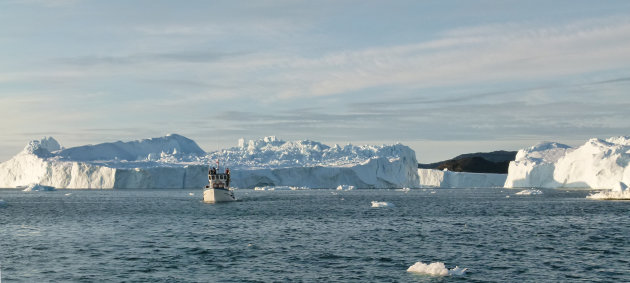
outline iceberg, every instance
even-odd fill
[[[288,186],[292,189],[319,188],[334,188],[339,184],[369,188],[414,187],[418,185],[417,164],[414,150],[401,144],[374,146],[335,145],[331,146],[312,141],[283,141],[271,136],[246,142],[242,138],[236,147],[206,153],[192,140],[177,134],[162,137],[126,142],[115,142],[64,148],[53,138],[47,137],[29,142],[22,151],[9,160],[0,164],[0,187],[16,187],[34,183],[59,188],[109,189],[114,188],[201,188],[206,184],[209,165],[221,161],[220,166],[230,168],[234,187],[244,188]]]
[[[461,268],[457,266],[452,269],[446,269],[444,262],[435,262],[427,264],[421,262],[417,262],[408,268],[406,272],[411,272],[429,275],[434,276],[440,276],[455,275],[460,276],[465,274],[468,268]]]
[[[484,173],[478,173],[456,172],[446,170],[426,169],[417,169],[419,178],[419,187],[458,188],[482,188],[503,187],[507,177],[507,174]]]
[[[575,148],[562,144],[550,142],[544,142],[528,148],[519,150],[514,161],[510,163],[507,177],[504,187],[509,188],[531,187],[542,188],[582,188],[611,190],[621,182],[626,183],[630,182],[630,137],[613,137],[604,140],[595,138],[589,140],[585,144]]]
[[[9,160],[0,164],[0,187],[17,187],[32,183],[59,188],[164,188],[203,187],[207,181],[207,165],[203,165],[204,151],[195,142],[180,135],[172,134],[164,137],[125,142],[106,143],[68,148],[62,148],[57,141],[49,137],[29,142],[25,149]]]

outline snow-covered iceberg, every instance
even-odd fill
[[[614,137],[606,139],[591,139],[583,145],[576,148],[557,143],[546,142],[518,151],[515,161],[510,162],[507,179],[504,186],[509,188],[522,187],[555,188],[563,187],[576,188],[612,189],[621,182],[630,183],[630,137]]]
[[[242,188],[253,188],[259,186],[285,186],[323,188],[333,188],[340,184],[347,184],[363,188],[381,188],[418,186],[416,153],[408,147],[400,144],[377,146],[331,146],[311,141],[297,141],[285,142],[272,137],[245,142],[242,138],[237,147],[206,153],[194,141],[180,135],[172,134],[163,137],[127,142],[106,143],[68,148],[62,148],[58,142],[51,137],[29,142],[25,149],[9,160],[0,164],[0,187],[16,187],[34,183],[61,188],[202,188],[207,182],[208,167],[220,159],[222,168],[229,167],[233,178],[232,186]]]
[[[419,183],[420,187],[458,188],[482,188],[501,187],[504,185],[507,175],[505,174],[481,173],[454,172],[445,170],[425,169],[418,169]]]

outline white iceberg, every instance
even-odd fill
[[[385,207],[393,207],[395,206],[391,203],[386,202],[373,201],[371,202],[371,206],[372,208]]]
[[[417,169],[419,178],[419,187],[426,187],[451,188],[482,188],[503,187],[507,178],[507,174],[481,173],[455,172],[446,170],[426,169]]]
[[[468,268],[461,268],[457,266],[452,269],[446,269],[444,262],[434,262],[429,264],[425,264],[421,262],[417,262],[408,268],[406,272],[411,272],[429,275],[434,276],[440,276],[455,275],[460,276],[465,274]]]
[[[536,189],[525,189],[527,190],[523,190],[516,193],[516,195],[541,195],[544,193],[540,190]]]
[[[611,189],[620,182],[629,183],[630,179],[630,137],[613,137],[605,140],[599,139],[591,139],[581,146],[574,148],[564,144],[546,142],[518,151],[515,161],[510,162],[507,179],[504,186],[510,188],[526,187],[549,188],[572,188]]]
[[[343,184],[368,188],[382,188],[418,186],[416,153],[408,147],[400,144],[377,146],[328,146],[314,141],[303,141],[285,142],[272,137],[246,142],[240,139],[238,147],[206,153],[193,141],[180,135],[172,134],[163,137],[127,142],[106,143],[68,148],[62,148],[54,138],[46,138],[29,142],[25,149],[9,160],[0,164],[0,187],[13,187],[33,183],[62,188],[200,188],[206,185],[209,165],[219,160],[222,168],[229,167],[233,176],[231,186],[245,188],[272,186],[289,186],[295,189],[312,188],[328,188]]]

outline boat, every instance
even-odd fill
[[[230,172],[228,168],[222,173],[217,173],[218,169],[213,168],[209,169],[208,179],[210,184],[206,185],[203,194],[203,201],[207,203],[228,202],[236,200],[233,191],[229,186],[230,182]]]

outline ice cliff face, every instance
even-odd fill
[[[231,167],[233,176],[233,186],[244,188],[266,185],[282,186],[335,187],[341,183],[364,188],[397,187],[417,186],[418,181],[415,153],[409,148],[400,144],[388,146],[329,146],[313,141],[284,142],[271,137],[247,142],[239,141],[240,146],[206,154],[194,141],[175,134],[163,137],[127,142],[101,143],[64,149],[52,137],[29,142],[25,149],[9,160],[0,164],[0,187],[15,187],[35,183],[62,188],[200,188],[207,184],[208,166],[220,159],[222,168]]]
[[[456,172],[431,169],[418,169],[418,173],[420,182],[420,187],[456,188],[485,188],[502,187],[506,180],[507,174],[479,173]]]
[[[199,148],[195,142],[182,136],[173,134],[164,137],[128,142],[107,143],[63,149],[55,139],[49,137],[29,142],[23,151],[4,163],[0,163],[0,187],[13,187],[22,186],[34,183],[51,186],[58,188],[177,188],[199,186],[203,186],[207,175],[207,166],[199,164],[197,160],[201,160],[206,153]]]
[[[608,189],[612,189],[620,183],[630,183],[630,168],[628,164],[630,160],[630,137],[615,137],[604,140],[600,139],[591,139],[583,145],[576,148],[572,148],[566,145],[554,143],[542,143],[529,148],[520,150],[516,156],[516,160],[510,163],[505,187],[531,187],[554,188],[562,187]]]
[[[305,186],[313,188],[333,188],[341,184],[352,185],[361,188],[416,187],[418,183],[416,153],[408,147],[400,144],[381,146],[357,146],[349,145],[343,146],[335,145],[331,147],[321,143],[312,141],[282,141],[272,137],[267,137],[263,139],[247,141],[239,140],[239,146],[210,153],[207,157],[211,160],[222,160],[223,164],[232,170],[234,187],[251,188],[259,186]]]

